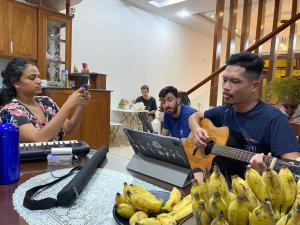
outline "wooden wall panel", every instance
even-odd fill
[[[220,66],[221,51],[222,41],[223,21],[224,15],[224,8],[225,0],[218,0],[216,6],[216,15],[214,36],[213,53],[212,68],[212,72],[216,71]],[[215,106],[217,105],[218,85],[219,79],[219,75],[216,76],[216,77],[211,80],[210,91],[210,100],[209,105],[211,106]]]
[[[262,38],[264,33],[265,16],[266,8],[266,0],[259,0],[258,5],[258,15],[257,20],[256,35],[255,42],[256,42]],[[255,53],[259,54],[260,52],[261,47],[259,47],[254,50]]]
[[[227,58],[232,54],[235,52],[235,41],[236,31],[237,16],[237,12],[238,0],[230,0],[229,18],[228,31],[227,41],[226,52],[226,58]]]
[[[293,64],[292,63],[294,56],[294,51],[293,53],[294,47],[294,39],[295,35],[296,25],[294,22],[290,27],[289,38],[288,52],[287,57],[287,63],[286,72],[286,76],[291,76],[293,68]],[[297,12],[297,1],[299,0],[293,0],[292,5],[291,17],[295,16]]]
[[[270,54],[269,63],[269,68],[267,77],[267,81],[269,81],[273,79],[275,73],[276,61],[277,56],[275,51],[276,45],[276,34],[271,40]],[[279,0],[275,0],[274,5],[274,13],[272,31],[273,31],[277,28],[279,19],[280,17],[281,5],[281,1]]]
[[[243,15],[241,33],[240,51],[240,52],[245,51],[243,50],[247,49],[249,41],[250,25],[251,18],[252,4],[252,0],[244,0],[243,11]]]

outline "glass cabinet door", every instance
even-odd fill
[[[59,81],[60,77],[61,71],[66,69],[66,60],[65,56],[66,48],[66,24],[57,22],[58,21],[51,20],[47,20],[47,40],[46,63],[46,77],[48,81]]]

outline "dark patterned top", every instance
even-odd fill
[[[14,98],[11,102],[7,104],[1,109],[0,113],[1,117],[5,112],[7,112],[12,116],[12,120],[15,125],[19,127],[25,124],[27,124],[32,123],[35,128],[40,129],[46,125],[56,114],[59,110],[59,108],[55,102],[50,98],[46,96],[36,96],[35,99],[36,101],[39,105],[44,114],[44,115],[46,122],[39,121],[37,118],[29,109],[16,99]],[[64,132],[62,128],[55,138],[52,139],[55,140],[62,140],[64,135]]]

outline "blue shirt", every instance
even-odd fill
[[[297,142],[296,136],[294,131],[290,125],[286,116],[280,111],[274,107],[263,102],[259,101],[257,105],[251,110],[244,113],[235,112],[232,105],[224,105],[205,111],[204,116],[212,121],[216,127],[226,126],[229,128],[230,134],[227,145],[233,147],[257,153],[262,153],[266,154],[271,152],[272,156],[279,157],[284,153],[300,151],[300,146]],[[227,167],[227,169],[232,170],[229,175],[237,174],[241,176],[244,176],[245,162],[243,165],[234,161],[221,157],[217,157],[216,161],[219,161],[220,167]],[[224,161],[226,161],[228,165],[223,165]],[[221,160],[217,158],[224,158]]]
[[[187,105],[183,104],[181,104],[181,109],[179,117],[177,118],[172,117],[170,114],[166,113],[164,113],[164,128],[170,131],[172,136],[175,137],[182,139],[180,138],[187,138],[191,131],[188,124],[188,119],[193,113],[197,112],[197,110]]]

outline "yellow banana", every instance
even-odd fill
[[[224,214],[222,210],[217,217],[212,221],[211,225],[229,225],[229,224],[225,218],[224,219]]]
[[[161,225],[160,221],[158,219],[154,218],[150,217],[152,218],[145,218],[136,223],[136,225]]]
[[[144,218],[147,218],[148,216],[145,212],[141,211],[138,211],[134,213],[130,218],[129,223],[130,225],[134,225],[139,221]]]
[[[285,216],[285,215],[291,207],[293,205],[296,195],[296,184],[293,173],[286,167],[282,167],[279,172],[279,176],[282,188],[284,195],[284,200],[281,205],[281,217]]]
[[[199,184],[197,181],[198,180],[193,180],[192,188],[191,189],[191,195],[193,200],[193,195],[194,193],[198,193],[200,197],[200,199],[203,199],[204,200],[206,204],[208,204],[209,198],[209,193],[207,187],[208,186],[204,183]]]
[[[226,219],[228,218],[228,210],[226,202],[222,199],[219,192],[215,192],[213,196],[210,198],[208,208],[209,213],[212,219],[213,217],[213,219],[217,218],[221,211],[223,212],[225,220]]]
[[[229,193],[229,206],[233,200],[234,201],[237,197],[234,193],[230,192]]]
[[[196,225],[209,225],[211,224],[211,220],[210,215],[209,215],[207,210],[205,201],[201,199],[199,202],[199,206],[198,209],[194,210],[193,208],[193,213],[196,220]]]
[[[185,208],[186,205],[191,204],[191,194],[188,195],[181,200],[178,204],[174,206],[172,211],[170,213],[171,215],[176,213],[178,211],[183,210],[181,209]]]
[[[291,211],[295,209],[298,205],[299,203],[300,205],[300,178],[297,182],[296,187],[296,195],[294,203],[292,207],[292,210]]]
[[[139,185],[135,184],[130,184],[130,188],[131,187],[133,191],[143,193],[149,196],[150,198],[158,200],[156,196],[148,190],[145,188]]]
[[[133,188],[128,184],[125,182],[124,183],[123,190],[123,194],[128,197],[128,191],[133,192]]]
[[[191,193],[192,199],[192,205],[193,213],[194,217],[195,217],[199,208],[200,201],[201,199],[198,192],[194,192],[196,193]]]
[[[161,225],[176,225],[177,223],[173,218],[172,216],[166,213],[161,213],[163,214],[159,214],[157,217],[158,220],[160,221]]]
[[[116,195],[115,200],[116,205],[118,205],[122,203],[125,203],[130,204],[129,198],[123,194],[120,194],[119,191]]]
[[[173,187],[172,192],[171,190],[169,198],[165,204],[162,208],[162,210],[172,211],[173,207],[178,204],[181,200],[181,192],[175,187]]]
[[[260,205],[253,210],[249,217],[249,225],[274,225],[276,220],[275,219],[274,212],[273,212],[271,204],[269,200],[264,200]]]
[[[189,204],[184,207],[184,208],[172,215],[173,220],[175,220],[177,222],[189,215],[192,214],[193,210],[192,209],[192,203],[190,202]]]
[[[247,183],[250,187],[260,202],[264,201],[266,198],[270,199],[270,197],[265,183],[264,183],[262,178],[260,174],[254,169],[249,165],[248,164],[246,172],[245,177]]]
[[[300,225],[300,206],[299,204],[291,214],[291,216],[286,225]]]
[[[221,173],[218,168],[218,167],[215,166],[212,174],[210,177],[209,186],[208,191],[209,189],[209,197],[211,198],[214,194],[215,192],[219,192],[221,196],[221,198],[225,201],[228,206],[229,202],[229,189],[226,181],[224,176]]]
[[[270,200],[272,204],[272,207],[275,213],[276,218],[280,218],[280,207],[284,200],[284,196],[280,180],[279,176],[275,171],[268,168],[264,173],[263,172],[262,178],[266,185],[270,196]]]
[[[276,223],[276,225],[286,225],[289,219],[291,218],[292,214],[290,213],[280,218]]]
[[[117,204],[116,209],[118,214],[122,217],[128,219],[135,213],[135,211],[134,207],[130,204],[124,203],[122,203],[118,205]]]
[[[248,225],[249,217],[249,213],[247,201],[248,203],[248,201],[245,195],[238,195],[236,199],[231,203],[228,209],[228,221],[230,225]]]
[[[239,195],[245,195],[248,200],[249,210],[251,213],[253,209],[259,205],[259,202],[255,195],[245,180],[244,180],[235,174],[233,177],[232,175],[232,187],[234,194]]]
[[[139,192],[131,192],[129,191],[128,193],[131,204],[138,210],[140,210],[146,212],[146,213],[151,212],[159,212],[161,208],[162,204],[162,202],[156,199],[151,198],[148,194],[143,193]]]

